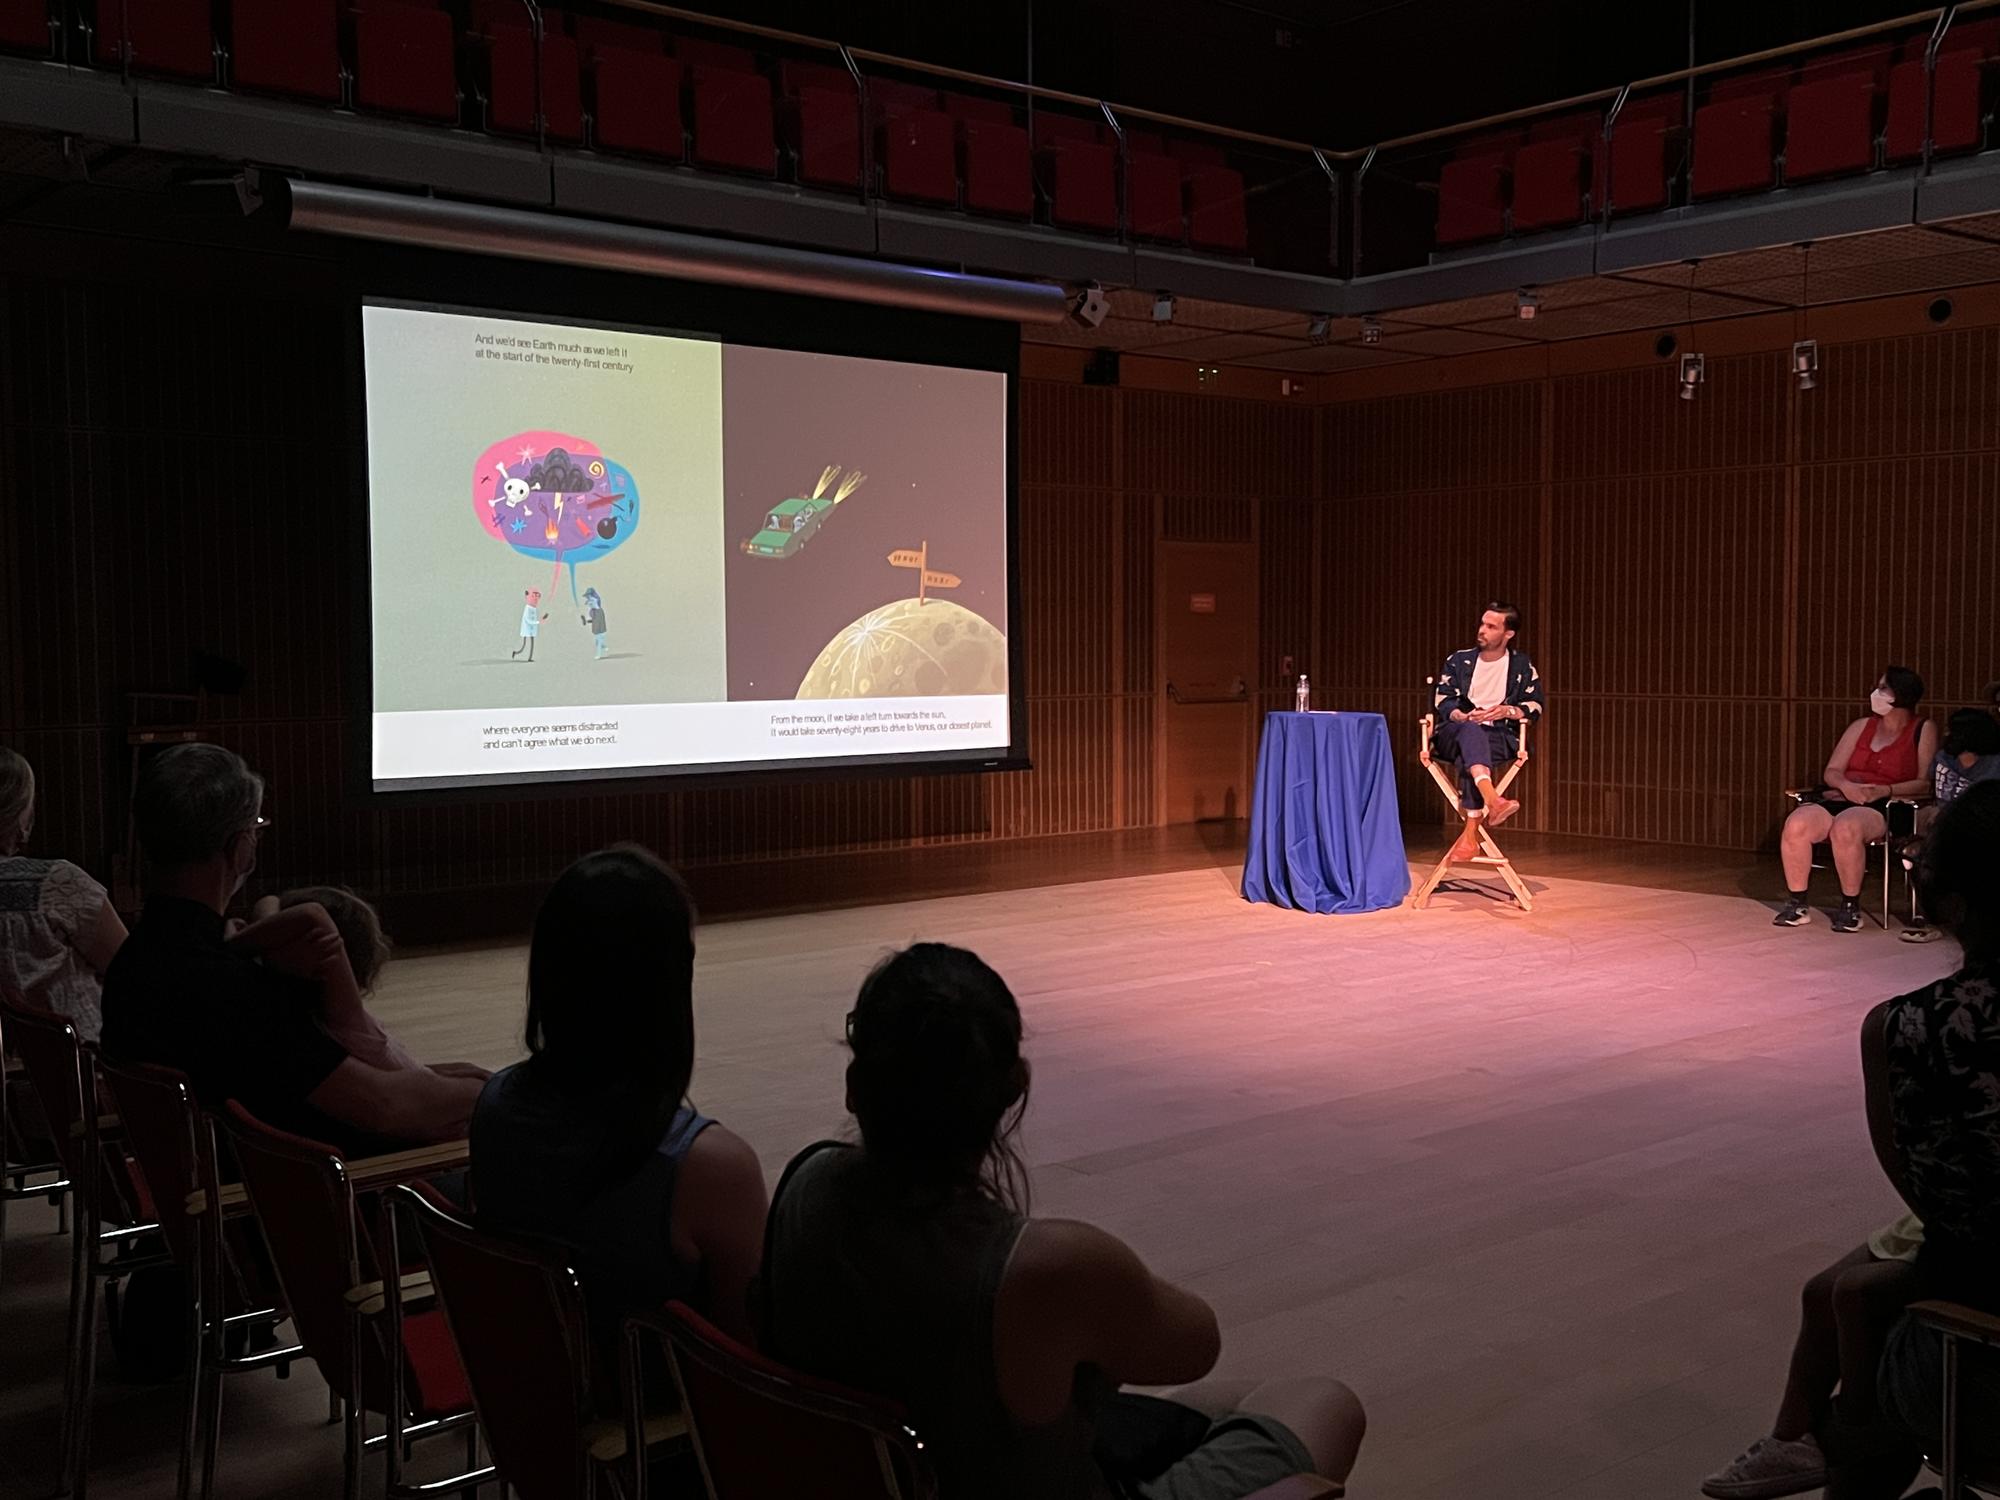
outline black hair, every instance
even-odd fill
[[[1521,614],[1518,608],[1510,603],[1495,600],[1487,605],[1484,612],[1498,613],[1502,616],[1505,629],[1518,634],[1521,621]]]
[[[2000,781],[1987,781],[1972,785],[1942,809],[1919,855],[1916,872],[1919,900],[1936,924],[1959,942],[1968,961],[2000,958]]]
[[[1013,1142],[1027,1103],[1027,1074],[1021,1051],[1023,1030],[1019,1007],[1002,978],[973,953],[950,945],[924,942],[884,959],[864,981],[848,1021],[847,1094],[869,1159],[918,1190],[970,1187],[1022,1213],[1027,1208],[1027,1171]]]
[[[600,1111],[605,1128],[604,1178],[622,1177],[654,1150],[689,1090],[695,1051],[692,998],[695,910],[679,874],[648,850],[628,843],[585,855],[561,874],[545,897],[534,922],[529,965],[525,1039],[532,1067],[562,1091]]]
[[[1925,690],[1924,681],[1918,673],[1906,667],[1892,665],[1884,669],[1881,680],[1886,685],[1895,701],[1895,706],[1907,710],[1914,710],[1922,700]]]
[[[1980,708],[1960,708],[1951,714],[1941,748],[1947,754],[1954,757],[1967,753],[1982,756],[2000,754],[2000,721],[1989,710]]]

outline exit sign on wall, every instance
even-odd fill
[[[1216,614],[1216,596],[1212,593],[1197,593],[1190,595],[1189,609],[1192,614]]]

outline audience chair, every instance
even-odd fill
[[[1903,836],[1892,830],[1883,837],[1870,841],[1867,849],[1882,851],[1880,924],[1886,931],[1889,926],[1891,913],[1891,889],[1893,868],[1897,862],[1891,852],[1895,841]],[[1794,788],[1785,790],[1784,796],[1795,806],[1805,803],[1808,795],[1807,790]],[[1906,798],[1889,799],[1891,807],[1908,808],[1913,815],[1919,804],[1915,800]],[[1816,859],[1814,868],[1822,868]]]
[[[626,1321],[625,1377],[629,1434],[642,1434],[647,1411],[643,1355],[661,1339],[709,1500],[765,1500],[772,1496],[811,1495],[817,1500],[936,1500],[937,1487],[927,1454],[896,1403],[801,1375],[735,1342],[681,1303],[659,1313],[636,1314]],[[635,1468],[636,1500],[647,1500],[648,1482],[644,1464]]]
[[[375,1218],[373,1193],[404,1181],[463,1166],[467,1158],[463,1141],[347,1163],[334,1148],[270,1128],[232,1100],[218,1121],[230,1142],[301,1342],[344,1405],[344,1496],[356,1500],[364,1451],[380,1447],[387,1455],[387,1495],[394,1500],[470,1490],[497,1477],[477,1459],[478,1431],[469,1387],[425,1271],[402,1272],[393,1217]],[[466,1470],[449,1478],[418,1484],[403,1479],[406,1447],[416,1439],[461,1432],[468,1448]],[[384,1417],[384,1433],[365,1435],[366,1415]],[[377,1232],[384,1236],[383,1253],[376,1253]]]
[[[100,1283],[167,1262],[168,1256],[156,1246],[159,1229],[120,1148],[110,1143],[119,1123],[100,1117],[94,1055],[65,1018],[6,999],[0,1001],[9,1039],[18,1050],[44,1112],[52,1143],[74,1196],[70,1222],[72,1255],[63,1415],[59,1442],[59,1493],[84,1497],[97,1343],[97,1291]]]
[[[57,1234],[67,1233],[71,1181],[51,1139],[23,1063],[15,1056],[6,1031],[5,1006],[21,1004],[10,988],[0,985],[0,1256],[3,1252],[9,1202],[45,1197],[58,1214]],[[4,1275],[0,1275],[0,1287],[4,1287]]]
[[[936,1500],[937,1484],[925,1446],[896,1402],[798,1373],[735,1342],[686,1306],[675,1302],[658,1314],[637,1314],[627,1319],[626,1370],[628,1421],[634,1431],[646,1411],[642,1355],[656,1341],[663,1341],[709,1500],[765,1500],[771,1496],[810,1495],[816,1500]],[[1257,1491],[1245,1500],[1337,1500],[1345,1491],[1339,1483],[1312,1475],[1297,1475]],[[636,1500],[648,1500],[644,1465],[638,1470]]]
[[[1481,854],[1463,862],[1498,873],[1523,912],[1533,911],[1532,893],[1509,859],[1495,841],[1484,817],[1474,822]],[[1462,816],[1459,787],[1453,773],[1434,759],[1430,750],[1436,726],[1435,713],[1427,713],[1419,720],[1420,734],[1419,760],[1450,807]],[[1504,796],[1529,761],[1529,743],[1532,720],[1519,720],[1520,739],[1516,757],[1496,779],[1496,790]],[[1449,849],[1412,896],[1413,906],[1419,909],[1427,907],[1433,894],[1447,880],[1455,861]]]
[[[103,1081],[137,1157],[170,1254],[187,1281],[187,1396],[177,1487],[180,1500],[191,1494],[197,1445],[200,1449],[202,1500],[212,1494],[218,1455],[223,1375],[275,1368],[281,1379],[288,1375],[292,1360],[306,1354],[300,1344],[276,1345],[252,1352],[230,1352],[254,1334],[269,1335],[287,1314],[270,1299],[261,1270],[262,1251],[242,1188],[221,1186],[212,1125],[196,1103],[187,1076],[171,1068],[100,1060]],[[233,1257],[231,1239],[243,1254]]]
[[[2000,1317],[1955,1303],[1940,1301],[1920,1301],[1911,1306],[1908,1313],[1937,1332],[1943,1339],[1942,1426],[1935,1452],[1927,1452],[1926,1461],[1943,1479],[1942,1494],[1947,1497],[1971,1496],[1976,1492],[2000,1492],[2000,1471],[1966,1473],[1960,1450],[1960,1436],[1967,1422],[1977,1431],[1990,1433],[2000,1427],[2000,1412],[1960,1413],[1959,1387],[1962,1361],[1970,1344],[1977,1357],[2000,1362]]]
[[[565,1255],[518,1240],[484,1233],[458,1214],[426,1183],[397,1187],[393,1203],[416,1227],[417,1239],[471,1389],[474,1404],[500,1479],[522,1500],[593,1500],[608,1485],[614,1495],[629,1492],[621,1479],[630,1449],[625,1423],[599,1414],[616,1406],[615,1393],[599,1393],[581,1284]],[[647,1418],[643,1437],[648,1449],[686,1439],[686,1421],[676,1412]]]

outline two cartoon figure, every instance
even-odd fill
[[[532,661],[540,624],[548,620],[548,613],[540,610],[541,590],[531,588],[524,592],[525,604],[520,622],[521,642],[511,654],[509,659],[521,659],[524,651],[528,661]],[[592,633],[595,643],[595,659],[604,659],[607,654],[607,623],[601,595],[592,587],[585,590],[583,597],[585,612],[579,619]]]

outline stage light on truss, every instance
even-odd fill
[[[1329,341],[1331,334],[1332,320],[1329,315],[1320,314],[1313,316],[1309,323],[1308,332],[1309,342],[1315,345],[1323,345]]]
[[[1157,293],[1153,305],[1153,321],[1157,324],[1167,324],[1172,322],[1177,301],[1171,292],[1162,291]]]
[[[1698,353],[1688,353],[1681,356],[1679,367],[1679,399],[1686,401],[1693,401],[1705,377],[1704,356]]]
[[[1371,346],[1380,344],[1383,336],[1382,326],[1373,318],[1363,319],[1361,330],[1362,344]]]
[[[1810,390],[1816,387],[1819,368],[1819,352],[1816,340],[1807,339],[1795,342],[1792,349],[1792,370],[1800,390]]]
[[[1071,316],[1085,328],[1096,329],[1104,322],[1110,310],[1109,298],[1101,287],[1093,283],[1082,288],[1073,295],[1070,308]]]
[[[1531,321],[1537,316],[1541,305],[1539,295],[1531,289],[1524,288],[1517,293],[1517,317],[1524,321]]]

